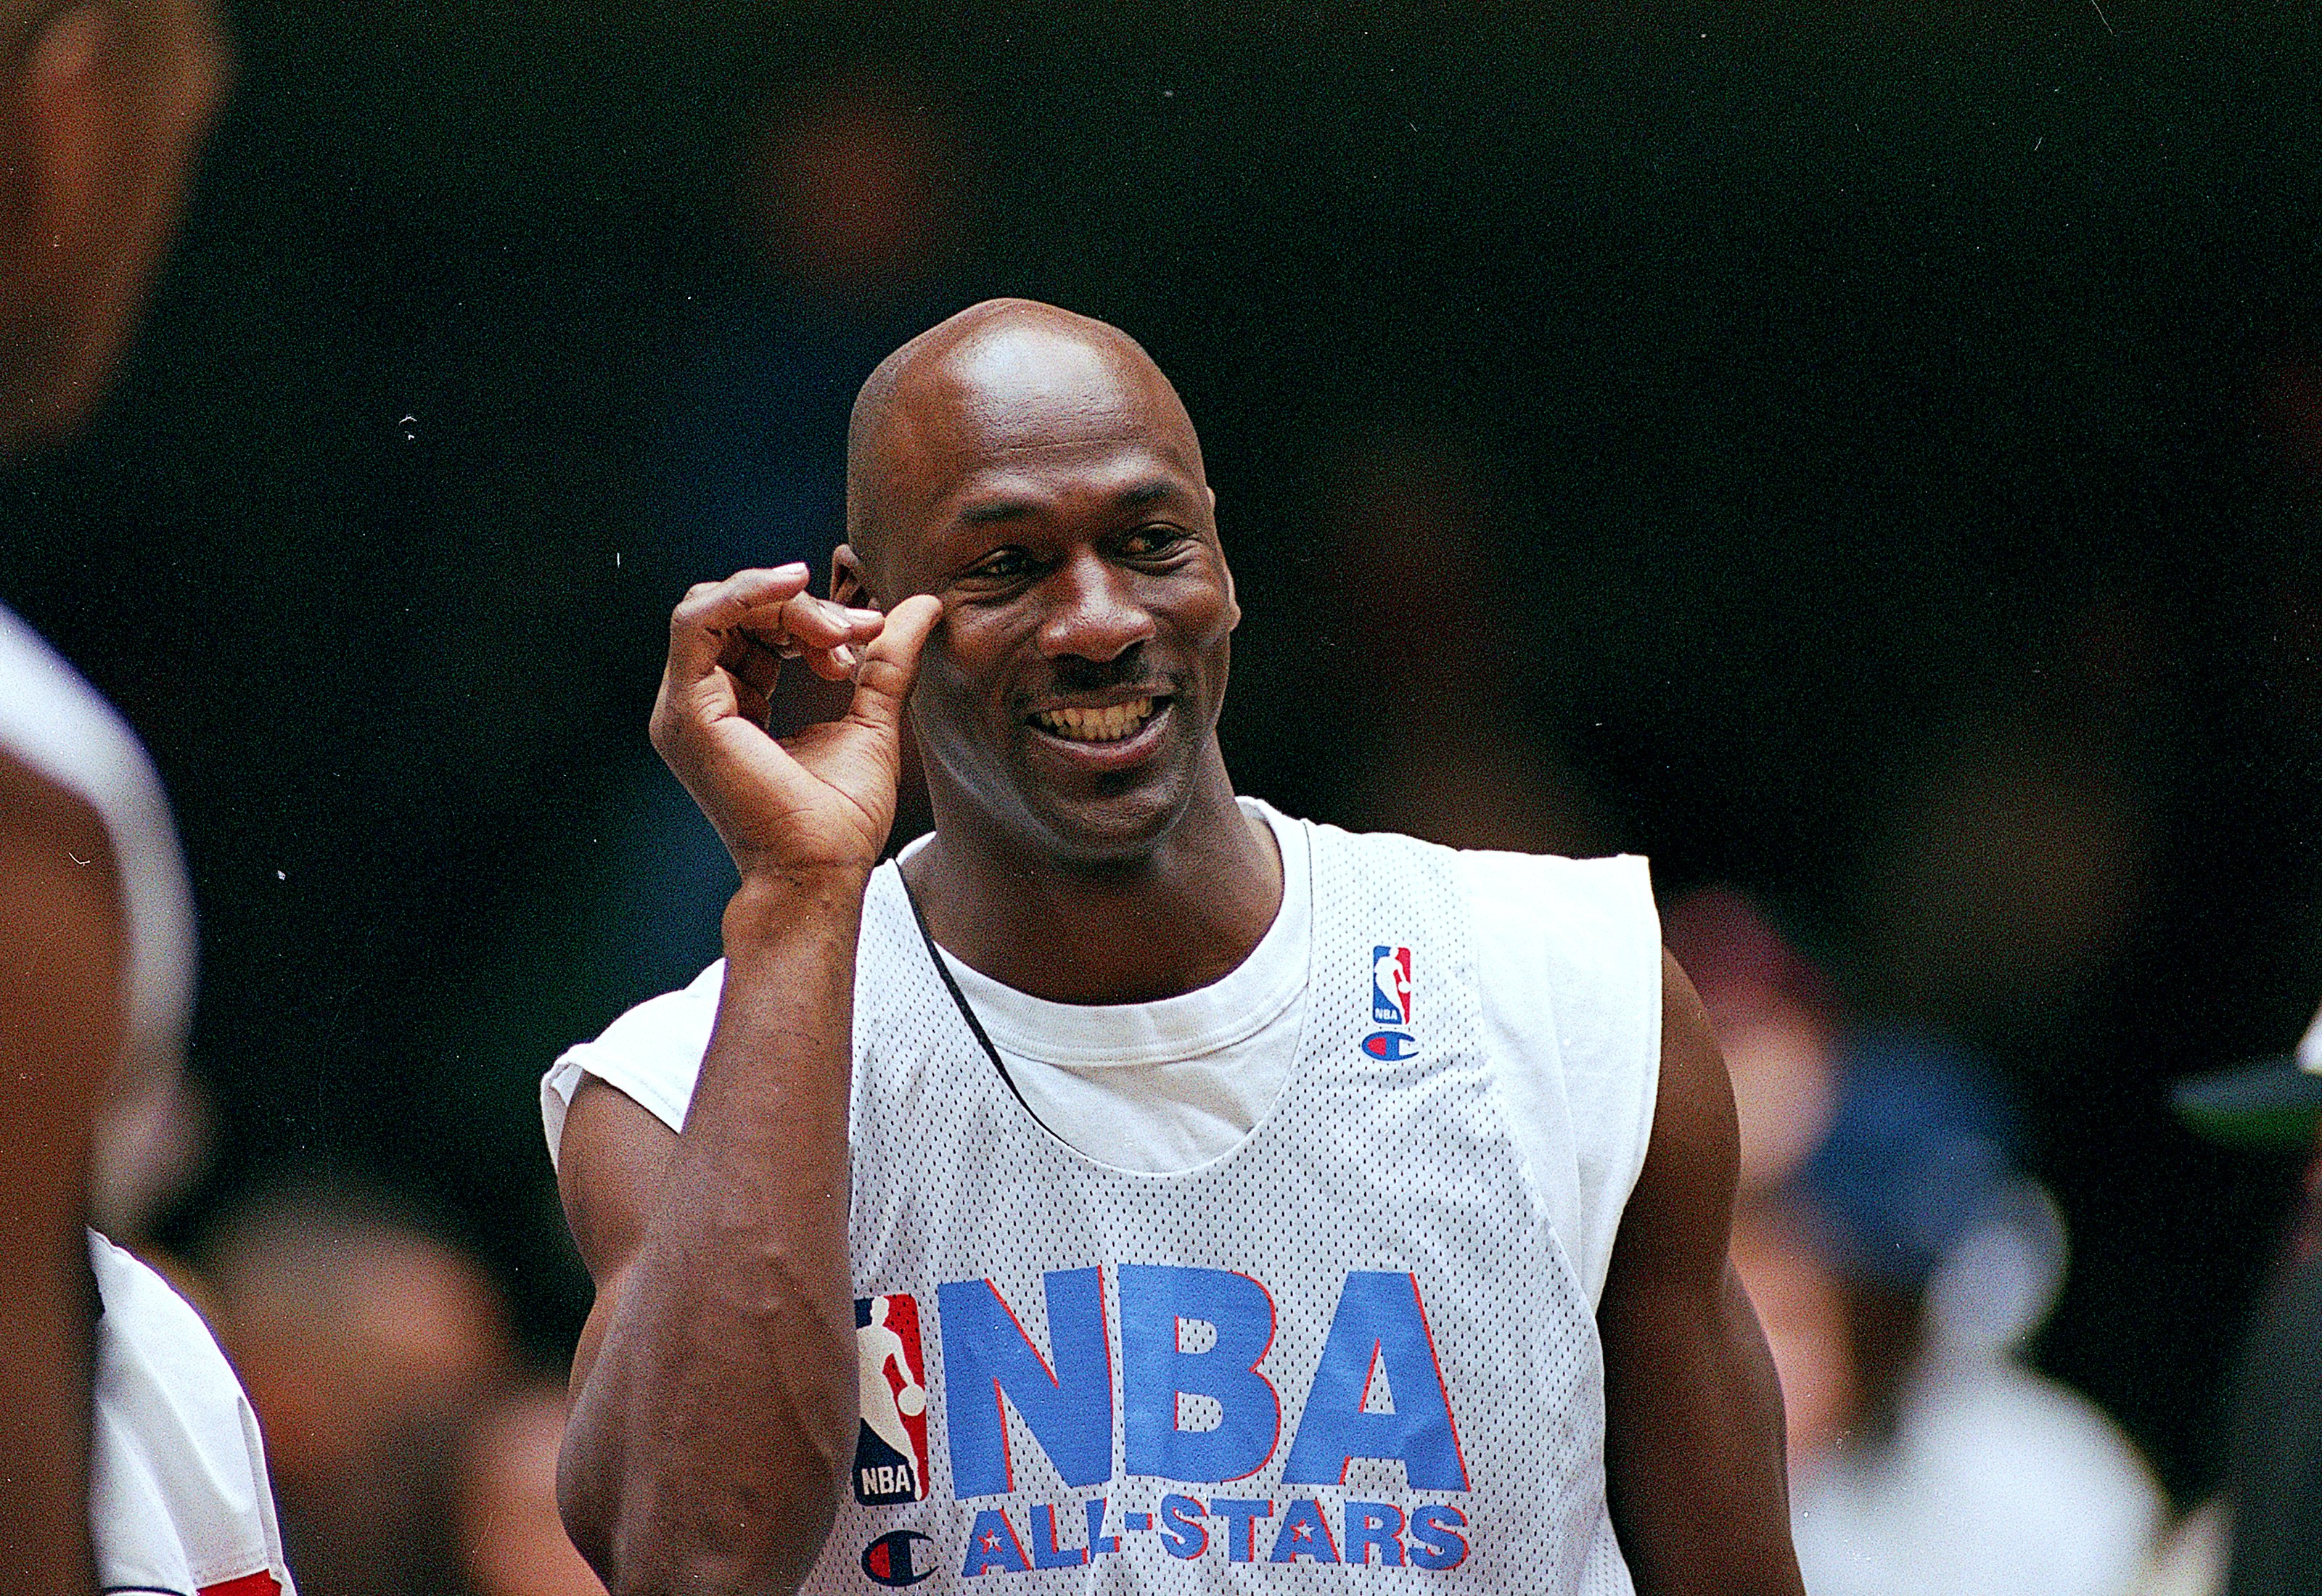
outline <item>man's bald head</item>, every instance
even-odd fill
[[[1202,479],[1198,438],[1174,387],[1136,340],[1108,324],[1037,301],[1001,298],[974,305],[912,339],[881,362],[859,392],[851,417],[848,440],[847,534],[849,543],[875,569],[899,519],[926,506],[932,482],[1005,451],[1066,442],[1108,430],[1143,432]]]

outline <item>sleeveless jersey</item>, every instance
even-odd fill
[[[873,875],[861,937],[853,1099],[852,1248],[864,1417],[849,1489],[806,1590],[818,1592],[916,1585],[933,1591],[1528,1591],[1624,1596],[1632,1589],[1605,1509],[1603,1366],[1590,1302],[1529,1174],[1481,1035],[1470,918],[1448,849],[1312,826],[1311,998],[1295,1062],[1275,1107],[1230,1153],[1180,1174],[1130,1173],[1092,1161],[1047,1133],[1016,1098],[937,963],[893,866]]]

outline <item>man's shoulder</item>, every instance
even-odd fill
[[[1323,822],[1303,821],[1321,846],[1346,850],[1359,858],[1403,861],[1443,871],[1479,916],[1522,925],[1580,917],[1586,918],[1651,909],[1650,866],[1645,856],[1627,853],[1594,857],[1575,857],[1554,853],[1456,848],[1407,834],[1389,831],[1352,832]]]

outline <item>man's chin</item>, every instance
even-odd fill
[[[1097,870],[1132,868],[1152,856],[1174,830],[1188,807],[1194,784],[1184,780],[1156,779],[1157,772],[1111,792],[1072,797],[1051,790],[1027,794],[1027,813],[1039,834],[1041,849],[1061,863],[1073,867]]]

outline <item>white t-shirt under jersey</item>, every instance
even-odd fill
[[[1649,1143],[1657,1079],[1659,1004],[1659,930],[1642,858],[1588,861],[1476,851],[1456,855],[1456,874],[1470,902],[1484,1034],[1511,1127],[1531,1163],[1534,1183],[1593,1305],[1600,1298],[1617,1227]],[[1269,825],[1282,856],[1285,891],[1274,924],[1243,963],[1211,986],[1149,1004],[1101,1006],[1052,1003],[1007,987],[946,953],[946,962],[1033,1113],[1068,1145],[1114,1167],[1155,1172],[1190,1169],[1228,1152],[1264,1115],[1284,1085],[1304,1021],[1312,936],[1308,827],[1245,797],[1244,810]],[[564,1113],[585,1072],[616,1086],[673,1128],[681,1129],[722,989],[722,960],[683,990],[646,1001],[562,1056],[542,1081],[542,1108],[552,1159],[560,1144]]]

